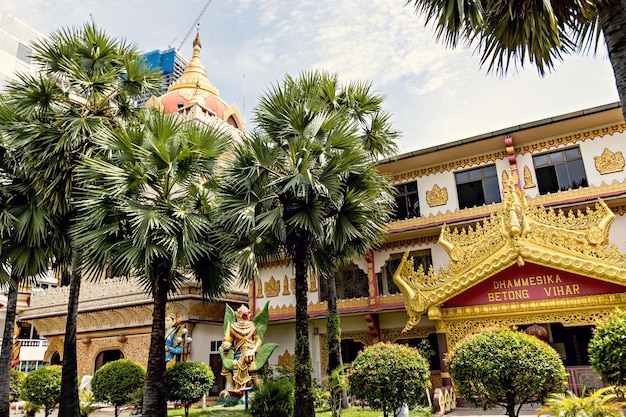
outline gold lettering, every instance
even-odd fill
[[[580,294],[580,288],[579,284],[572,284],[572,286],[574,294]]]
[[[561,283],[562,281],[559,275],[557,274],[556,273],[556,278],[555,282],[557,283]]]

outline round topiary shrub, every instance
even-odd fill
[[[566,388],[566,371],[558,354],[552,347],[533,336],[509,329],[489,329],[482,332],[474,334],[463,340],[450,351],[447,360],[451,376],[457,393],[475,406],[488,404],[505,407],[507,416],[516,417],[524,403],[541,402],[551,393],[563,393]]]
[[[44,408],[46,417],[49,416],[53,409],[59,402],[61,391],[61,379],[62,372],[60,366],[44,366],[29,373],[24,380],[21,391],[21,397],[26,401]]]
[[[130,360],[122,359],[107,363],[95,372],[91,382],[91,387],[95,400],[99,402],[105,402],[114,405],[115,417],[119,415],[121,407],[133,401],[143,389],[146,372],[142,366]]]
[[[168,400],[181,403],[184,407],[186,417],[188,417],[189,407],[200,400],[210,389],[214,380],[214,375],[209,366],[202,362],[194,361],[176,362],[172,367],[167,370],[167,378]]]
[[[425,394],[425,390],[429,385],[430,373],[427,360],[415,349],[405,345],[385,343],[379,343],[365,349],[359,353],[348,369],[348,380],[350,392],[355,398],[365,401],[372,409],[382,410],[385,417],[405,404],[412,408],[418,404]]]
[[[617,308],[608,317],[604,322],[597,326],[589,345],[589,358],[592,366],[607,384],[619,386],[626,386],[626,355],[622,354],[626,351],[626,312]]]

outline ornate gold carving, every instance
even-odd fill
[[[275,297],[279,295],[280,291],[280,281],[275,279],[272,275],[267,283],[265,283],[264,286],[265,293],[267,297]]]
[[[263,287],[263,283],[259,278],[256,282],[256,286],[257,290],[256,298],[264,298]]]
[[[288,275],[285,275],[283,281],[283,291],[282,295],[290,295],[289,286],[289,280],[287,276]]]
[[[536,184],[533,182],[531,172],[528,166],[524,166],[524,189],[527,189],[536,187]]]
[[[291,278],[290,281],[290,283],[291,293],[295,295],[296,293],[296,291],[295,278]]]
[[[189,313],[189,317],[194,319],[215,320],[219,321],[223,320],[224,315],[225,311],[225,305],[221,303],[201,302],[196,302],[190,309]]]
[[[564,311],[542,312],[544,313],[536,312],[529,314],[522,314],[494,316],[485,317],[480,319],[449,321],[447,334],[448,350],[452,348],[467,335],[478,332],[487,327],[498,326],[504,326],[511,327],[519,325],[538,323],[551,323],[558,322],[566,326],[595,325],[609,314],[611,310],[605,307],[590,310],[582,309],[569,309]]]
[[[595,166],[598,172],[603,175],[616,172],[620,172],[624,170],[625,162],[624,158],[621,151],[615,153],[611,152],[608,148],[605,148],[601,156],[594,156]]]
[[[382,249],[387,250],[391,249],[406,248],[430,244],[437,243],[437,236],[426,236],[422,237],[418,237],[410,239],[406,239],[393,241],[389,240],[382,245]],[[393,236],[389,236],[390,239]]]
[[[528,145],[518,148],[518,154],[538,152],[544,151],[558,146],[572,144],[589,139],[592,139],[598,137],[602,137],[606,135],[612,135],[615,133],[622,133],[626,128],[626,124],[618,124],[620,125],[607,126],[602,128],[561,137],[538,143]]]
[[[289,371],[293,371],[294,356],[289,353],[287,349],[286,349],[283,355],[279,355],[278,358],[278,366],[285,370]]]
[[[440,188],[436,183],[431,191],[426,191],[426,200],[430,207],[433,207],[447,204],[448,196],[447,187]]]
[[[426,216],[422,216],[409,219],[392,222],[387,225],[387,233],[392,234],[398,232],[403,232],[411,228],[417,229],[423,227],[427,227],[435,223],[443,223],[447,221],[458,221],[460,209],[456,209],[453,211],[448,211],[445,213],[433,214]],[[488,205],[482,205],[478,207],[463,209],[463,213],[464,217],[484,217],[496,212],[501,205],[501,202]]]
[[[435,326],[417,326],[405,332],[401,328],[385,329],[381,329],[381,340],[386,342],[395,343],[398,339],[421,338],[427,338],[431,334],[436,332]]]
[[[444,224],[438,242],[447,250],[450,260],[447,271],[441,267],[436,275],[431,267],[427,274],[421,269],[415,270],[407,251],[394,275],[394,281],[401,289],[409,318],[405,330],[415,326],[430,306],[437,306],[479,282],[516,263],[521,266],[527,261],[579,274],[583,270],[587,276],[626,286],[626,255],[621,253],[614,244],[609,245],[609,229],[615,215],[600,198],[594,208],[589,207],[584,211],[563,211],[531,206],[520,190],[516,188],[517,176],[512,176],[503,187],[503,201],[496,213],[473,226],[453,231]]]
[[[453,162],[394,175],[390,178],[393,184],[397,184],[421,177],[453,170],[466,168],[477,165],[487,163],[491,163],[503,159],[509,155],[504,151],[485,155],[476,156]],[[516,149],[517,154],[523,154],[547,150],[555,147],[559,145],[565,145],[574,143],[588,139],[592,139],[596,137],[602,137],[608,134],[621,133],[626,129],[626,124],[620,124],[566,136],[524,146]]]
[[[58,352],[61,360],[63,358],[64,350],[64,342],[62,336],[57,336],[48,338],[49,344],[44,354],[44,361],[49,363],[54,353]]]
[[[317,279],[316,275],[314,271],[313,270],[310,274],[310,286],[309,291],[312,292],[316,292],[318,291],[317,284]]]
[[[417,179],[417,178],[434,174],[466,168],[482,164],[491,163],[502,159],[507,156],[507,152],[503,151],[484,155],[480,155],[467,158],[449,163],[398,174],[392,176],[390,181],[394,184],[398,184],[404,182]]]

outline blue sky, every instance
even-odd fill
[[[618,101],[613,73],[603,45],[596,56],[569,56],[542,79],[533,66],[511,71],[503,78],[489,74],[479,67],[479,57],[470,49],[449,50],[435,41],[432,28],[425,25],[402,0],[212,0],[198,22],[203,45],[202,58],[210,79],[226,102],[237,104],[248,124],[255,104],[266,89],[283,78],[286,73],[295,75],[302,71],[317,68],[338,73],[341,79],[370,80],[377,92],[387,96],[386,107],[392,113],[395,127],[403,133],[398,146],[402,153],[425,148],[541,119]],[[165,1],[161,0],[54,0],[3,0],[0,9],[45,34],[64,26],[79,26],[91,19],[113,36],[126,38],[145,51],[175,47],[186,57],[190,57],[195,30],[194,23],[208,0]],[[193,33],[180,45],[191,27]]]

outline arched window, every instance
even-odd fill
[[[62,365],[62,363],[60,355],[58,351],[55,351],[52,355],[50,361],[50,365]]]
[[[96,358],[94,366],[94,372],[101,368],[105,364],[116,360],[123,359],[124,355],[122,351],[118,349],[114,349],[112,350],[106,350],[99,353]]]

